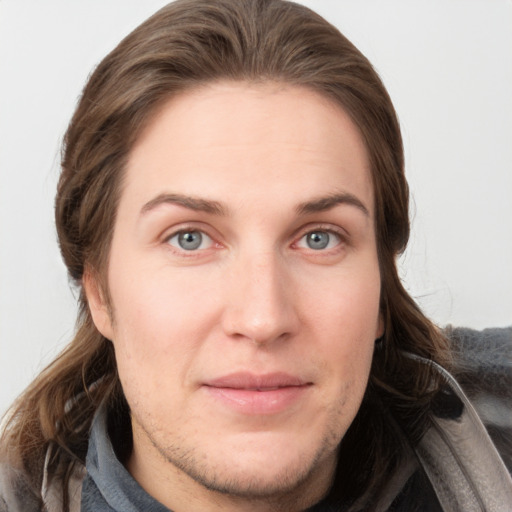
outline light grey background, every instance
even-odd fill
[[[412,191],[413,233],[410,247],[399,263],[407,286],[427,313],[442,325],[449,323],[478,327],[507,325],[512,322],[512,6],[511,0],[314,0],[305,2],[340,28],[373,62],[387,86],[401,119],[405,144],[407,171]],[[166,1],[160,0],[44,0],[0,0],[0,413],[73,335],[75,303],[57,247],[53,219],[53,200],[59,169],[59,144],[81,89],[92,68],[120,39]]]

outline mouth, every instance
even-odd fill
[[[214,379],[203,384],[204,390],[215,400],[225,407],[242,414],[253,415],[264,415],[277,414],[291,408],[303,399],[311,387],[312,383],[298,377],[284,373],[277,373],[258,375],[242,372]]]

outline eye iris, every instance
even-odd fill
[[[326,248],[330,241],[330,237],[328,233],[324,232],[312,232],[307,235],[307,243],[310,248],[316,250],[320,250]]]
[[[200,247],[202,242],[202,234],[197,231],[192,231],[188,232],[184,232],[179,234],[178,238],[178,242],[181,248],[185,250],[194,250]]]

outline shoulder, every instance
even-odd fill
[[[503,328],[491,328],[480,331],[466,328],[456,328],[448,327],[445,332],[451,339],[454,362],[453,371],[454,376],[480,417],[510,473],[512,473],[512,326]]]
[[[0,461],[0,512],[38,512],[43,508],[37,492],[31,485],[25,473],[6,460]]]
[[[424,359],[424,364],[431,365],[443,382],[439,392],[433,397],[430,418],[430,425],[415,449],[416,455],[435,490],[442,506],[450,511],[455,504],[457,510],[478,510],[483,505],[485,510],[502,511],[510,510],[507,504],[512,503],[512,480],[502,460],[508,458],[510,463],[510,453],[506,445],[499,446],[495,439],[493,444],[488,434],[494,429],[505,434],[510,441],[510,402],[504,399],[511,394],[510,387],[504,384],[503,379],[510,380],[510,353],[506,349],[510,341],[508,329],[477,332],[464,329],[454,329],[449,334],[453,341],[454,359],[453,372],[457,379],[440,366]]]
[[[41,486],[34,485],[29,475],[16,464],[4,457],[0,458],[0,512],[63,512],[63,490],[58,479],[50,479],[47,467],[49,457],[45,461],[43,471],[43,481]],[[80,512],[80,506],[82,482],[85,476],[85,467],[81,464],[74,464],[66,492],[69,497],[70,503],[69,512]]]

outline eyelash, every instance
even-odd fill
[[[203,251],[207,251],[212,246],[222,247],[222,244],[218,243],[213,236],[210,236],[205,230],[195,226],[185,226],[171,233],[164,238],[164,243],[174,252],[178,253],[182,256],[189,257],[195,257],[200,255]],[[317,249],[304,247],[304,249],[314,254],[319,255],[331,254],[340,250],[342,247],[347,245],[347,236],[345,232],[340,229],[336,229],[331,225],[313,225],[302,229],[299,236],[294,238],[295,241],[290,245],[293,247],[298,247],[298,244],[309,235],[316,233],[326,233],[329,235],[333,235],[339,240],[334,247]],[[198,233],[206,237],[210,240],[211,246],[203,249],[186,249],[174,246],[169,242],[173,239],[187,233]]]
[[[197,249],[189,250],[182,248],[174,246],[170,243],[172,239],[188,233],[198,233],[204,237],[206,236],[210,241],[212,245],[216,245],[221,246],[215,241],[214,237],[210,236],[205,230],[200,228],[196,226],[184,226],[178,230],[173,232],[168,235],[164,237],[164,242],[168,247],[171,251],[178,253],[183,256],[187,257],[191,257],[198,256],[202,252],[209,249],[210,247],[203,249]]]
[[[321,225],[308,226],[301,231],[300,235],[292,245],[297,246],[306,237],[314,233],[326,233],[329,235],[334,235],[338,240],[335,246],[330,248],[322,249],[304,248],[312,253],[320,256],[329,254],[330,255],[341,250],[342,247],[347,245],[348,242],[346,233],[342,229],[337,229],[331,225]]]

